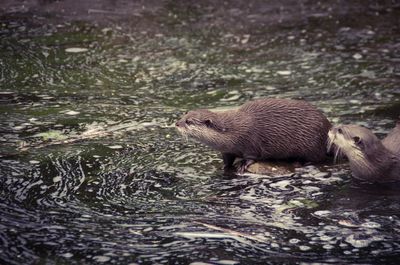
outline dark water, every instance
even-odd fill
[[[220,154],[198,144],[184,141],[174,130],[173,124],[186,110],[199,107],[214,108],[237,106],[250,99],[262,97],[300,98],[308,100],[324,111],[331,121],[366,125],[382,138],[391,129],[400,113],[400,3],[395,1],[333,1],[329,4],[310,1],[229,1],[224,3],[188,1],[91,1],[68,3],[52,1],[3,2],[0,15],[0,264],[227,264],[308,263],[396,264],[400,257],[400,189],[396,185],[380,186],[353,182],[347,164],[298,167],[292,174],[274,177],[251,175],[228,177],[222,175]]]

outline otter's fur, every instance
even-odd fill
[[[326,157],[327,134],[331,125],[321,111],[305,101],[284,99],[271,99],[255,100],[244,104],[239,109],[217,112],[201,109],[190,111],[176,123],[176,127],[184,136],[193,138],[221,152],[224,160],[225,168],[231,167],[236,157],[247,160],[241,171],[245,170],[253,161],[271,159],[286,159],[290,158],[313,162],[323,161]]]
[[[339,125],[332,128],[329,132],[329,145],[337,149],[336,152],[343,152],[348,159],[350,164],[350,168],[355,178],[358,179],[371,182],[391,182],[400,180],[400,122],[396,127],[390,132],[386,138],[381,141],[368,129],[357,125]]]

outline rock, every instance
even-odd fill
[[[268,162],[257,162],[251,165],[250,165],[247,171],[254,174],[268,175],[273,176],[279,176],[293,173],[294,171],[293,167],[294,166],[289,163],[279,162],[274,163]]]

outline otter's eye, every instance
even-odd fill
[[[204,124],[208,127],[210,127],[212,123],[210,119],[208,119],[204,121]]]
[[[361,146],[362,145],[362,141],[360,137],[356,136],[352,138],[354,139],[353,140],[356,145]]]
[[[339,128],[338,131],[339,134],[342,134],[343,132],[341,128]]]
[[[187,125],[190,125],[194,123],[192,121],[187,119],[185,122]]]

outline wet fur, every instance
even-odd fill
[[[329,146],[334,146],[337,152],[343,152],[349,160],[351,170],[355,178],[372,182],[390,182],[400,180],[400,123],[391,131],[385,139],[381,141],[368,129],[357,125],[338,125],[331,129],[329,133]]]
[[[330,122],[326,118],[323,113],[305,101],[282,99],[261,99],[246,103],[238,109],[220,112],[213,112],[206,110],[196,110],[188,112],[177,124],[177,128],[182,134],[195,139],[223,153],[225,166],[229,166],[236,157],[254,160],[279,159],[287,159],[291,158],[313,162],[318,162],[326,159],[327,134],[331,126]],[[187,119],[193,124],[186,124]]]
[[[388,149],[399,156],[400,156],[400,120],[399,120],[396,125],[396,126],[382,141],[383,145]]]

